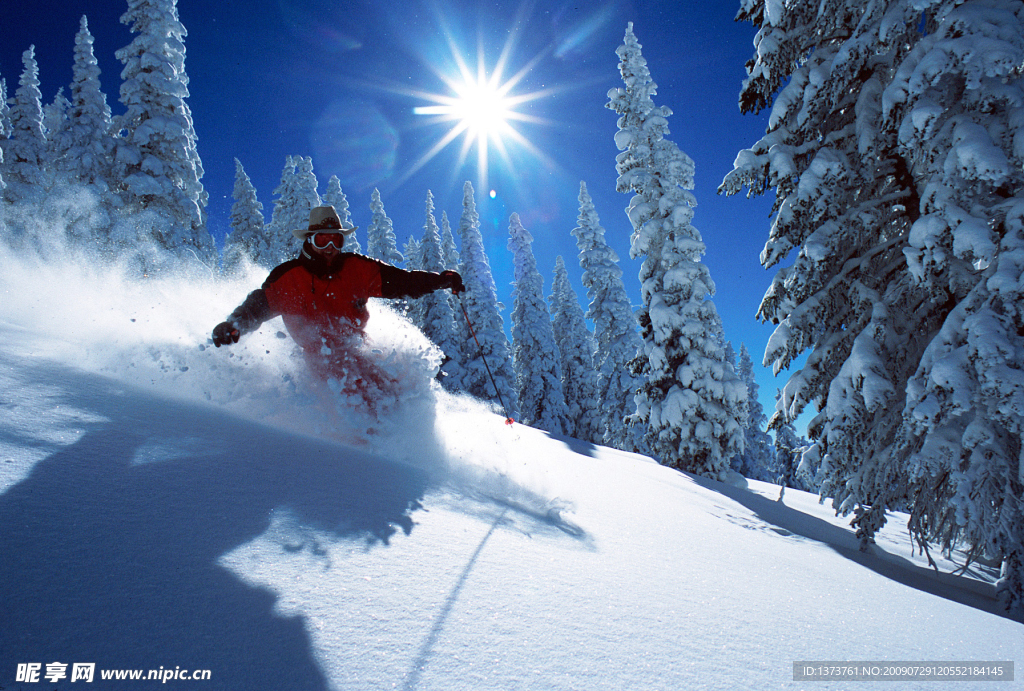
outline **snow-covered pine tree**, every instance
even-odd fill
[[[254,187],[241,162],[235,158],[236,170],[233,192],[234,203],[231,209],[230,224],[231,230],[225,241],[223,256],[223,272],[229,275],[237,273],[248,261],[271,269],[275,264],[272,249],[262,212],[263,206],[259,201]]]
[[[290,155],[286,157],[279,184],[271,193],[277,197],[273,203],[270,220],[266,227],[267,240],[271,248],[270,261],[272,266],[294,257],[298,250],[299,244],[292,234],[292,228],[303,227],[294,223],[302,223],[301,213],[295,214],[292,207],[296,204],[296,157]],[[308,224],[308,211],[304,221]]]
[[[635,451],[625,420],[636,412],[635,396],[644,381],[632,372],[629,365],[642,349],[643,345],[625,288],[616,254],[605,241],[605,230],[602,226],[585,182],[580,182],[578,226],[571,233],[576,237],[580,265],[583,270],[582,282],[587,289],[590,302],[586,317],[594,322],[597,349],[594,359],[599,378],[600,412],[602,418],[600,443],[623,450]]]
[[[71,90],[70,129],[70,146],[64,167],[71,179],[105,193],[111,186],[111,165],[116,145],[111,130],[111,111],[99,80],[100,71],[93,47],[94,39],[88,27],[87,20],[84,14],[80,21],[80,29],[76,36]]]
[[[307,168],[307,161],[300,156],[287,156],[279,185],[272,193],[278,196],[275,201],[270,224],[266,228],[267,239],[270,246],[268,261],[273,266],[296,256],[301,244],[293,235],[294,229],[308,227],[310,209],[320,205],[320,199],[316,192],[316,180],[312,172],[311,159]]]
[[[441,220],[441,252],[445,270],[459,271],[460,266],[460,256],[446,211],[442,211]],[[456,324],[461,324],[463,319],[457,296],[449,292],[445,294],[451,305]],[[461,363],[466,359],[464,354],[466,343],[459,341],[452,345],[456,348],[450,353],[451,357]],[[455,332],[459,334],[459,329]]]
[[[515,418],[518,414],[518,407],[513,385],[515,380],[511,362],[509,345],[500,315],[495,284],[484,247],[472,184],[467,181],[464,185],[463,210],[458,229],[462,246],[460,271],[467,289],[460,297],[461,305],[459,312],[464,308],[477,338],[474,338],[464,320],[460,322],[460,330],[464,328],[462,342],[466,345],[460,378],[453,386],[482,400],[504,403],[506,413]],[[497,393],[486,368],[489,367],[497,386]]]
[[[0,147],[4,151],[5,197],[7,201],[15,203],[32,199],[39,201],[45,184],[44,169],[46,162],[46,143],[43,125],[43,116],[38,67],[35,57],[34,45],[23,53],[22,60],[24,68],[9,111],[11,129],[9,138],[0,140]]]
[[[786,3],[747,1],[738,16],[759,24],[757,55],[750,61],[740,103],[742,110],[759,110],[775,100],[765,138],[739,156],[722,189],[732,194],[746,185],[752,195],[776,186],[777,214],[761,262],[772,267],[798,247],[796,262],[778,273],[759,310],[762,319],[778,324],[765,356],[779,370],[810,349],[806,365],[789,378],[780,412],[791,418],[812,401],[820,411],[808,430],[822,464],[823,491],[841,513],[855,512],[858,532],[866,541],[883,522],[886,507],[912,504],[912,529],[920,539],[967,540],[978,550],[1002,556],[1007,573],[1002,590],[1012,602],[1022,602],[1022,418],[1020,400],[1024,324],[1018,307],[1024,170],[1021,68],[1024,63],[1024,6],[1009,0],[846,2],[841,9],[806,1]]]
[[[335,174],[329,178],[326,190],[322,198],[323,204],[334,206],[343,224],[347,223],[351,223],[351,216],[350,205],[345,194],[342,189],[340,180]]]
[[[4,180],[5,165],[2,141],[7,138],[10,131],[9,106],[7,102],[6,85],[6,80],[0,78],[0,237],[7,241],[7,227],[3,220],[3,212],[4,205],[6,184]]]
[[[93,39],[84,15],[76,36],[70,88],[70,101],[65,101],[62,88],[51,105],[47,107],[44,119],[49,152],[49,176],[52,187],[42,207],[48,221],[62,226],[66,231],[66,237],[73,244],[93,251],[110,252],[111,211],[118,206],[119,199],[111,195],[112,177],[111,168],[116,145],[111,128],[111,113],[99,82],[100,71],[93,50]]]
[[[10,109],[7,93],[6,79],[0,79],[0,140],[8,138],[11,132]],[[0,147],[1,152],[3,147]]]
[[[343,224],[351,224],[351,214],[349,202],[341,187],[340,180],[333,174],[329,179],[327,188],[322,199],[323,204],[334,206]],[[355,231],[346,237],[344,251],[355,253],[362,253],[362,248]]]
[[[295,180],[296,208],[304,208],[303,221],[297,227],[304,227],[308,226],[309,211],[322,204],[321,199],[317,191],[318,181],[314,173],[312,157],[295,157]],[[342,217],[343,222],[348,220],[347,205],[346,202],[345,213]]]
[[[403,253],[405,260],[405,268],[408,270],[421,270],[422,264],[422,260],[420,250],[420,243],[415,237],[410,235],[405,244]]]
[[[216,263],[216,248],[212,237],[206,229],[206,210],[208,196],[201,182],[204,172],[196,145],[197,139],[188,102],[188,78],[185,71],[185,49],[183,41],[187,33],[179,19],[175,0],[128,0],[128,9],[120,19],[136,36],[130,44],[114,53],[123,65],[120,99],[126,110],[115,122],[120,133],[115,160],[115,177],[120,181],[129,213],[144,210],[158,217],[130,224],[143,238],[126,237],[124,227],[119,232],[122,241],[130,247],[148,235],[158,249],[168,250],[183,257],[193,256],[211,267]]]
[[[405,260],[405,268],[408,270],[421,270],[422,266],[422,260],[420,247],[420,243],[415,237],[410,235],[405,243],[403,253]],[[423,323],[420,305],[420,301],[407,301],[405,307],[405,316],[418,328],[422,329]]]
[[[598,375],[594,363],[596,343],[593,335],[586,326],[585,318],[576,293],[571,285],[563,259],[560,255],[556,260],[550,303],[553,333],[558,350],[564,396],[568,415],[565,433],[569,436],[596,444],[602,444],[604,435],[602,414],[598,384]]]
[[[0,238],[5,241],[9,240],[7,225],[4,221],[5,211],[7,204],[4,198],[4,192],[6,188],[6,183],[4,179],[4,159],[3,148],[0,146]]]
[[[772,464],[772,471],[775,476],[773,481],[780,485],[779,501],[783,500],[786,488],[794,488],[812,492],[817,491],[818,485],[816,481],[817,468],[811,461],[811,456],[803,460],[803,453],[808,447],[807,441],[799,437],[793,424],[787,421],[782,421],[775,427],[774,456]],[[781,398],[781,391],[777,391],[776,402]]]
[[[745,443],[743,452],[735,457],[732,462],[733,468],[746,478],[770,482],[775,482],[778,478],[773,470],[775,457],[772,440],[766,429],[768,419],[759,400],[759,387],[755,379],[753,363],[749,352],[745,345],[741,343],[737,376],[747,387],[747,415],[744,425]]]
[[[371,197],[370,209],[372,213],[371,222],[368,229],[368,236],[367,255],[396,266],[406,261],[397,247],[397,240],[392,221],[386,214],[378,189],[374,188]],[[338,178],[332,176],[332,182]]]
[[[444,261],[445,268],[449,270],[458,270],[460,263],[460,255],[452,232],[450,223],[446,212],[442,210],[441,225],[441,232],[442,254]]]
[[[513,253],[514,278],[512,324],[513,363],[521,418],[523,423],[560,435],[565,434],[568,414],[561,382],[562,376],[549,308],[543,296],[543,279],[538,269],[531,246],[533,238],[523,226],[517,213],[510,216],[508,249]]]
[[[774,426],[775,441],[775,457],[773,471],[779,479],[779,484],[812,492],[817,492],[820,486],[818,479],[819,459],[807,440],[799,436],[793,423],[780,417]],[[782,390],[777,390],[775,401],[777,410],[782,398]]]
[[[43,107],[43,123],[46,140],[46,169],[49,188],[57,182],[58,171],[63,171],[66,167],[66,161],[70,153],[71,143],[69,114],[71,109],[71,103],[64,95],[64,89],[61,87],[50,104]]]
[[[723,346],[726,360],[733,365],[734,369],[738,371],[737,362],[737,355],[733,345],[732,345],[731,341],[725,340]],[[724,340],[724,333],[723,338]]]
[[[460,271],[460,256],[446,211],[442,211],[440,227],[441,254],[445,270]],[[461,313],[461,308],[458,303],[459,298],[450,292],[445,294],[451,306],[455,321],[457,325],[456,334],[462,330],[459,326],[464,318]],[[450,357],[461,364],[465,359],[464,352],[467,345],[461,340],[453,344],[453,350],[449,353]],[[455,365],[449,367],[449,371],[455,372]]]
[[[665,137],[670,108],[656,107],[650,97],[657,93],[630,22],[623,45],[618,48],[620,72],[626,86],[610,90],[608,107],[620,114],[615,142],[621,152],[617,157],[617,191],[635,193],[626,211],[634,228],[631,240],[631,256],[644,258],[640,273],[642,306],[638,313],[649,369],[647,380],[637,398],[637,417],[647,425],[650,447],[664,464],[715,479],[726,479],[730,459],[743,451],[743,421],[746,415],[746,387],[738,380],[724,353],[721,321],[710,298],[715,289],[707,267],[700,261],[706,247],[693,223],[693,161]]]
[[[459,358],[461,351],[459,345],[461,334],[458,328],[448,291],[436,291],[411,302],[416,305],[416,322],[427,337],[442,350],[446,357],[441,369],[443,375],[440,380],[445,388],[452,391],[457,390],[458,383],[462,380]],[[420,269],[439,273],[445,270],[438,229],[434,215],[433,194],[428,190],[426,204],[426,217],[423,237],[417,248],[417,252],[420,262]]]
[[[908,164],[896,147],[880,135],[881,93],[900,55],[915,41],[916,27],[893,21],[899,12],[885,19],[883,2],[866,13],[864,7],[821,13],[805,1],[788,8],[749,1],[738,15],[762,26],[757,42],[765,47],[750,64],[739,103],[744,111],[764,109],[784,79],[792,78],[776,99],[765,138],[741,154],[720,189],[733,194],[746,185],[752,195],[776,186],[776,217],[761,259],[766,268],[777,264],[795,248],[801,248],[793,266],[779,270],[759,310],[760,319],[778,324],[765,352],[765,364],[772,363],[777,373],[808,348],[812,350],[804,367],[789,378],[776,419],[793,419],[812,400],[821,412],[808,428],[817,453],[823,460],[823,496],[832,496],[837,510],[845,514],[871,505],[874,515],[865,521],[858,515],[859,534],[867,541],[884,519],[885,497],[896,480],[888,463],[901,423],[896,397],[905,384],[929,339],[915,339],[936,329],[936,306],[907,279],[903,251],[906,235],[919,215],[919,200]],[[807,25],[807,13],[822,23],[820,27]],[[804,59],[794,60],[795,53],[814,51]]]
[[[900,1],[891,6],[895,13],[886,17],[885,2],[868,8],[848,1],[843,11],[800,2],[788,7],[749,1],[738,15],[760,25],[758,56],[750,62],[739,104],[744,111],[764,109],[780,87],[765,137],[751,149],[741,152],[720,190],[732,194],[746,186],[754,195],[776,186],[776,217],[761,259],[766,269],[785,259],[793,248],[800,248],[794,264],[779,271],[762,302],[758,317],[778,325],[766,349],[765,359],[778,373],[808,348],[811,352],[804,367],[790,377],[773,423],[793,419],[813,400],[820,412],[808,429],[822,464],[823,496],[831,496],[839,513],[858,512],[859,535],[867,541],[884,519],[886,496],[897,481],[888,462],[901,425],[898,397],[940,318],[933,301],[907,277],[903,250],[909,229],[919,215],[919,198],[908,163],[891,138],[881,135],[881,94],[901,54],[915,41],[916,23],[898,22]],[[863,507],[873,507],[872,516],[861,516]]]
[[[1002,576],[996,590],[1008,608],[1024,612],[1024,242],[1024,4],[1007,0],[940,2],[929,14],[925,34],[905,58],[882,96],[884,123],[898,132],[899,146],[919,183],[922,216],[913,224],[905,253],[911,274],[945,305],[959,298],[932,341],[908,384],[905,414],[908,428],[905,446],[913,508],[910,527],[920,539],[936,539],[945,549],[962,541],[972,545],[972,556],[1002,557]]]

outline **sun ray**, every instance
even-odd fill
[[[518,151],[548,168],[559,169],[558,165],[529,139],[528,133],[512,124],[552,128],[567,127],[565,120],[548,118],[523,110],[532,104],[595,84],[594,79],[568,84],[543,85],[536,89],[524,89],[525,81],[536,72],[543,60],[554,53],[556,46],[552,43],[533,55],[509,76],[533,4],[527,0],[522,3],[509,29],[493,67],[489,68],[482,34],[478,33],[475,51],[465,52],[450,24],[450,18],[435,4],[434,9],[441,44],[422,57],[422,65],[437,78],[442,87],[440,92],[402,84],[349,80],[350,85],[397,95],[414,100],[411,111],[415,118],[409,130],[439,129],[440,137],[410,165],[389,181],[388,188],[399,188],[459,139],[459,145],[453,155],[453,165],[445,165],[454,177],[459,175],[467,163],[475,159],[480,188],[487,186],[489,167],[503,167],[508,170],[528,164],[530,160],[515,156]],[[435,53],[438,48],[446,49],[445,57]]]
[[[413,107],[413,114],[431,117],[430,124],[456,123],[413,167],[413,173],[439,153],[461,134],[463,138],[458,157],[458,167],[465,164],[472,148],[476,147],[477,174],[481,187],[486,187],[491,160],[489,149],[493,145],[502,163],[512,167],[506,139],[521,145],[529,140],[510,125],[510,121],[548,125],[554,123],[533,115],[517,111],[517,107],[555,93],[555,89],[547,88],[537,92],[511,93],[550,50],[543,51],[530,60],[510,78],[505,79],[505,72],[512,57],[517,39],[518,29],[514,28],[505,42],[494,68],[488,72],[482,39],[478,41],[475,71],[459,49],[447,24],[441,20],[442,31],[456,67],[455,74],[445,74],[435,69],[435,73],[449,90],[450,94],[435,94],[417,90],[412,95],[429,103]],[[538,152],[531,144],[525,150]],[[402,179],[406,179],[411,173],[407,172]]]
[[[452,141],[458,137],[466,129],[462,123],[452,128],[447,134],[425,153],[406,171],[399,177],[395,183],[395,187],[399,187],[407,180],[431,160]],[[461,167],[463,162],[459,162]]]

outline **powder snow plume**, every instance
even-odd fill
[[[278,317],[230,347],[215,348],[210,341],[211,328],[225,318],[266,277],[266,269],[252,266],[236,277],[221,277],[200,264],[144,277],[75,249],[50,247],[43,256],[0,245],[0,336],[13,356],[53,361],[176,399],[217,407],[239,417],[292,432],[366,448],[383,457],[420,467],[447,484],[545,514],[569,506],[542,478],[527,474],[529,445],[483,402],[444,392],[434,379],[442,355],[422,333],[383,301],[372,301],[366,349],[402,385],[401,402],[388,408],[385,419],[367,436],[368,416],[357,406],[340,405],[311,380],[300,352]],[[17,389],[18,382],[7,382],[6,389]]]

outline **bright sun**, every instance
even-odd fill
[[[488,80],[481,69],[476,77],[463,69],[460,80],[444,79],[452,95],[419,94],[436,104],[414,108],[414,114],[435,116],[434,122],[450,124],[450,129],[420,160],[414,168],[422,166],[460,135],[464,136],[459,161],[459,167],[467,160],[470,149],[475,145],[477,151],[478,169],[481,184],[486,185],[490,151],[492,147],[507,161],[507,142],[513,141],[534,151],[529,141],[512,125],[511,121],[539,121],[515,110],[516,106],[538,97],[536,93],[513,96],[509,93],[522,76],[500,83],[501,72],[497,70]]]
[[[498,136],[509,127],[507,121],[517,115],[511,110],[512,103],[501,91],[490,84],[465,83],[450,107],[451,114],[463,124],[471,137],[477,136],[481,137]]]
[[[428,154],[427,160],[460,135],[465,134],[460,165],[464,162],[469,149],[475,142],[481,169],[486,170],[489,146],[493,144],[500,150],[504,149],[505,138],[521,138],[518,132],[509,124],[510,120],[524,117],[513,110],[516,101],[507,96],[510,84],[500,87],[491,82],[469,78],[461,82],[447,82],[454,96],[426,95],[438,105],[415,107],[414,114],[438,116],[436,121],[453,124],[448,132]]]
[[[507,147],[513,143],[549,164],[554,164],[515,127],[513,122],[527,122],[539,124],[552,124],[547,121],[516,110],[522,105],[553,93],[556,89],[544,89],[532,92],[514,93],[515,89],[545,55],[537,55],[515,74],[506,79],[503,74],[515,41],[511,37],[504,47],[495,67],[488,73],[482,52],[478,52],[476,69],[471,69],[458,49],[450,32],[443,30],[458,72],[453,75],[435,71],[447,88],[447,93],[439,94],[421,91],[406,92],[431,104],[414,107],[413,113],[432,117],[423,124],[448,126],[447,132],[406,171],[399,182],[406,180],[461,135],[462,141],[457,166],[462,168],[475,146],[479,181],[485,188],[492,148],[505,164],[512,167]]]
[[[438,45],[431,41],[422,58],[422,65],[431,71],[444,86],[440,93],[397,84],[373,86],[419,101],[412,111],[423,126],[440,129],[440,136],[416,160],[391,181],[390,187],[400,187],[456,140],[461,139],[460,150],[454,166],[448,165],[452,184],[461,173],[474,148],[477,161],[477,180],[483,190],[488,188],[488,172],[494,157],[509,171],[538,161],[551,171],[559,169],[558,163],[532,142],[520,129],[521,122],[551,127],[565,124],[521,111],[524,105],[590,84],[554,84],[530,91],[521,88],[527,77],[542,78],[535,70],[557,48],[553,42],[531,58],[516,72],[509,77],[507,69],[531,10],[532,3],[523,2],[511,24],[503,46],[492,67],[488,68],[484,45],[494,45],[478,35],[475,68],[471,66],[444,14],[436,9],[437,34],[447,45],[449,60],[442,56]],[[513,163],[511,154],[529,154]]]

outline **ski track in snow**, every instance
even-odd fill
[[[753,482],[745,490],[680,474],[639,456],[562,439],[504,421],[477,402],[445,394],[429,382],[436,353],[405,321],[379,305],[370,324],[379,355],[404,374],[406,398],[370,435],[358,411],[336,412],[308,380],[294,346],[276,321],[228,349],[208,346],[208,333],[263,277],[261,271],[230,281],[204,276],[127,279],[116,271],[92,271],[86,261],[46,263],[0,254],[0,526],[0,585],[8,603],[0,614],[0,687],[11,687],[16,663],[95,662],[99,668],[211,668],[215,689],[793,689],[792,662],[800,660],[1024,660],[1024,626],[999,615],[991,598],[992,573],[978,566],[969,580],[931,572],[894,517],[871,554],[861,553],[849,529],[814,497],[790,490],[781,504],[772,485]],[[935,682],[875,683],[871,688],[936,689]],[[955,688],[1009,689],[1009,684],[985,682]],[[813,689],[849,689],[849,683],[813,682]],[[196,688],[199,682],[170,682],[168,688]],[[102,688],[147,688],[139,683]]]

